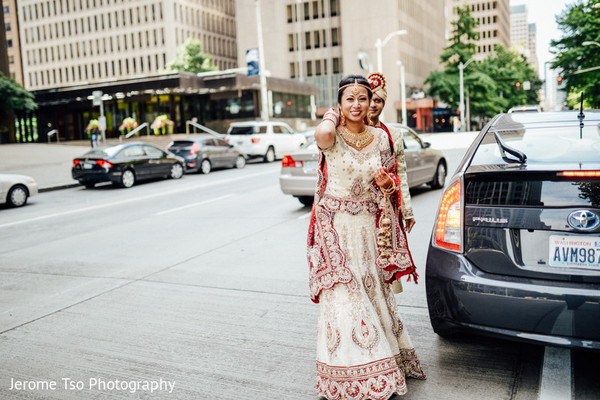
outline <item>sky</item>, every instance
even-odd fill
[[[562,33],[558,28],[556,23],[555,16],[560,14],[565,10],[567,5],[577,2],[573,0],[510,0],[510,6],[522,5],[523,4],[527,6],[529,23],[536,23],[537,37],[536,51],[538,59],[540,72],[544,70],[544,62],[549,61],[553,58],[550,52],[550,41],[562,38]]]

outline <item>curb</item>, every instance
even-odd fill
[[[38,192],[41,193],[59,190],[71,188],[76,187],[82,185],[79,183],[73,183],[69,184],[66,184],[53,186],[41,188],[38,189]]]

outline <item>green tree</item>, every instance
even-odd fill
[[[598,83],[600,76],[600,69],[589,69],[600,66],[600,47],[593,44],[584,47],[583,42],[600,42],[600,8],[593,7],[600,3],[600,0],[581,0],[576,3],[568,5],[564,11],[556,17],[556,21],[563,34],[561,39],[551,41],[551,52],[557,57],[551,66],[562,71],[563,82],[569,95],[568,105],[575,108],[579,108],[579,93],[583,91],[585,103],[594,108],[600,108],[600,87]]]
[[[10,111],[19,112],[28,112],[35,111],[38,107],[34,100],[34,96],[16,81],[6,76],[0,72],[0,112],[6,112]]]
[[[470,99],[470,114],[475,117],[489,118],[513,106],[538,103],[538,91],[541,87],[542,83],[536,76],[534,69],[528,65],[523,57],[514,51],[506,51],[503,46],[496,46],[494,54],[481,61],[471,61],[464,70],[464,79],[465,97]],[[452,23],[454,27],[451,43],[440,56],[441,63],[445,65],[443,71],[432,71],[425,81],[429,86],[428,94],[438,97],[452,108],[459,109],[459,63],[466,64],[475,54],[476,45],[472,42],[478,39],[477,24],[470,14],[470,7],[457,8],[458,17],[457,21]],[[522,83],[530,81],[531,90],[524,90]],[[516,82],[521,82],[521,87],[517,89]]]
[[[218,70],[218,67],[212,64],[212,56],[202,52],[202,48],[200,40],[189,38],[178,48],[177,57],[165,67],[167,70],[171,70],[195,73]]]

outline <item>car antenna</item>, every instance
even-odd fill
[[[585,117],[585,116],[583,113],[583,90],[581,93],[580,108],[580,112],[577,117],[579,119],[580,123],[580,139],[582,139],[582,130],[584,126],[584,122],[583,121]]]

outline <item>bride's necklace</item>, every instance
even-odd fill
[[[374,139],[374,135],[369,131],[367,125],[362,132],[354,133],[349,131],[346,127],[342,127],[341,134],[347,144],[359,151],[369,145]]]

